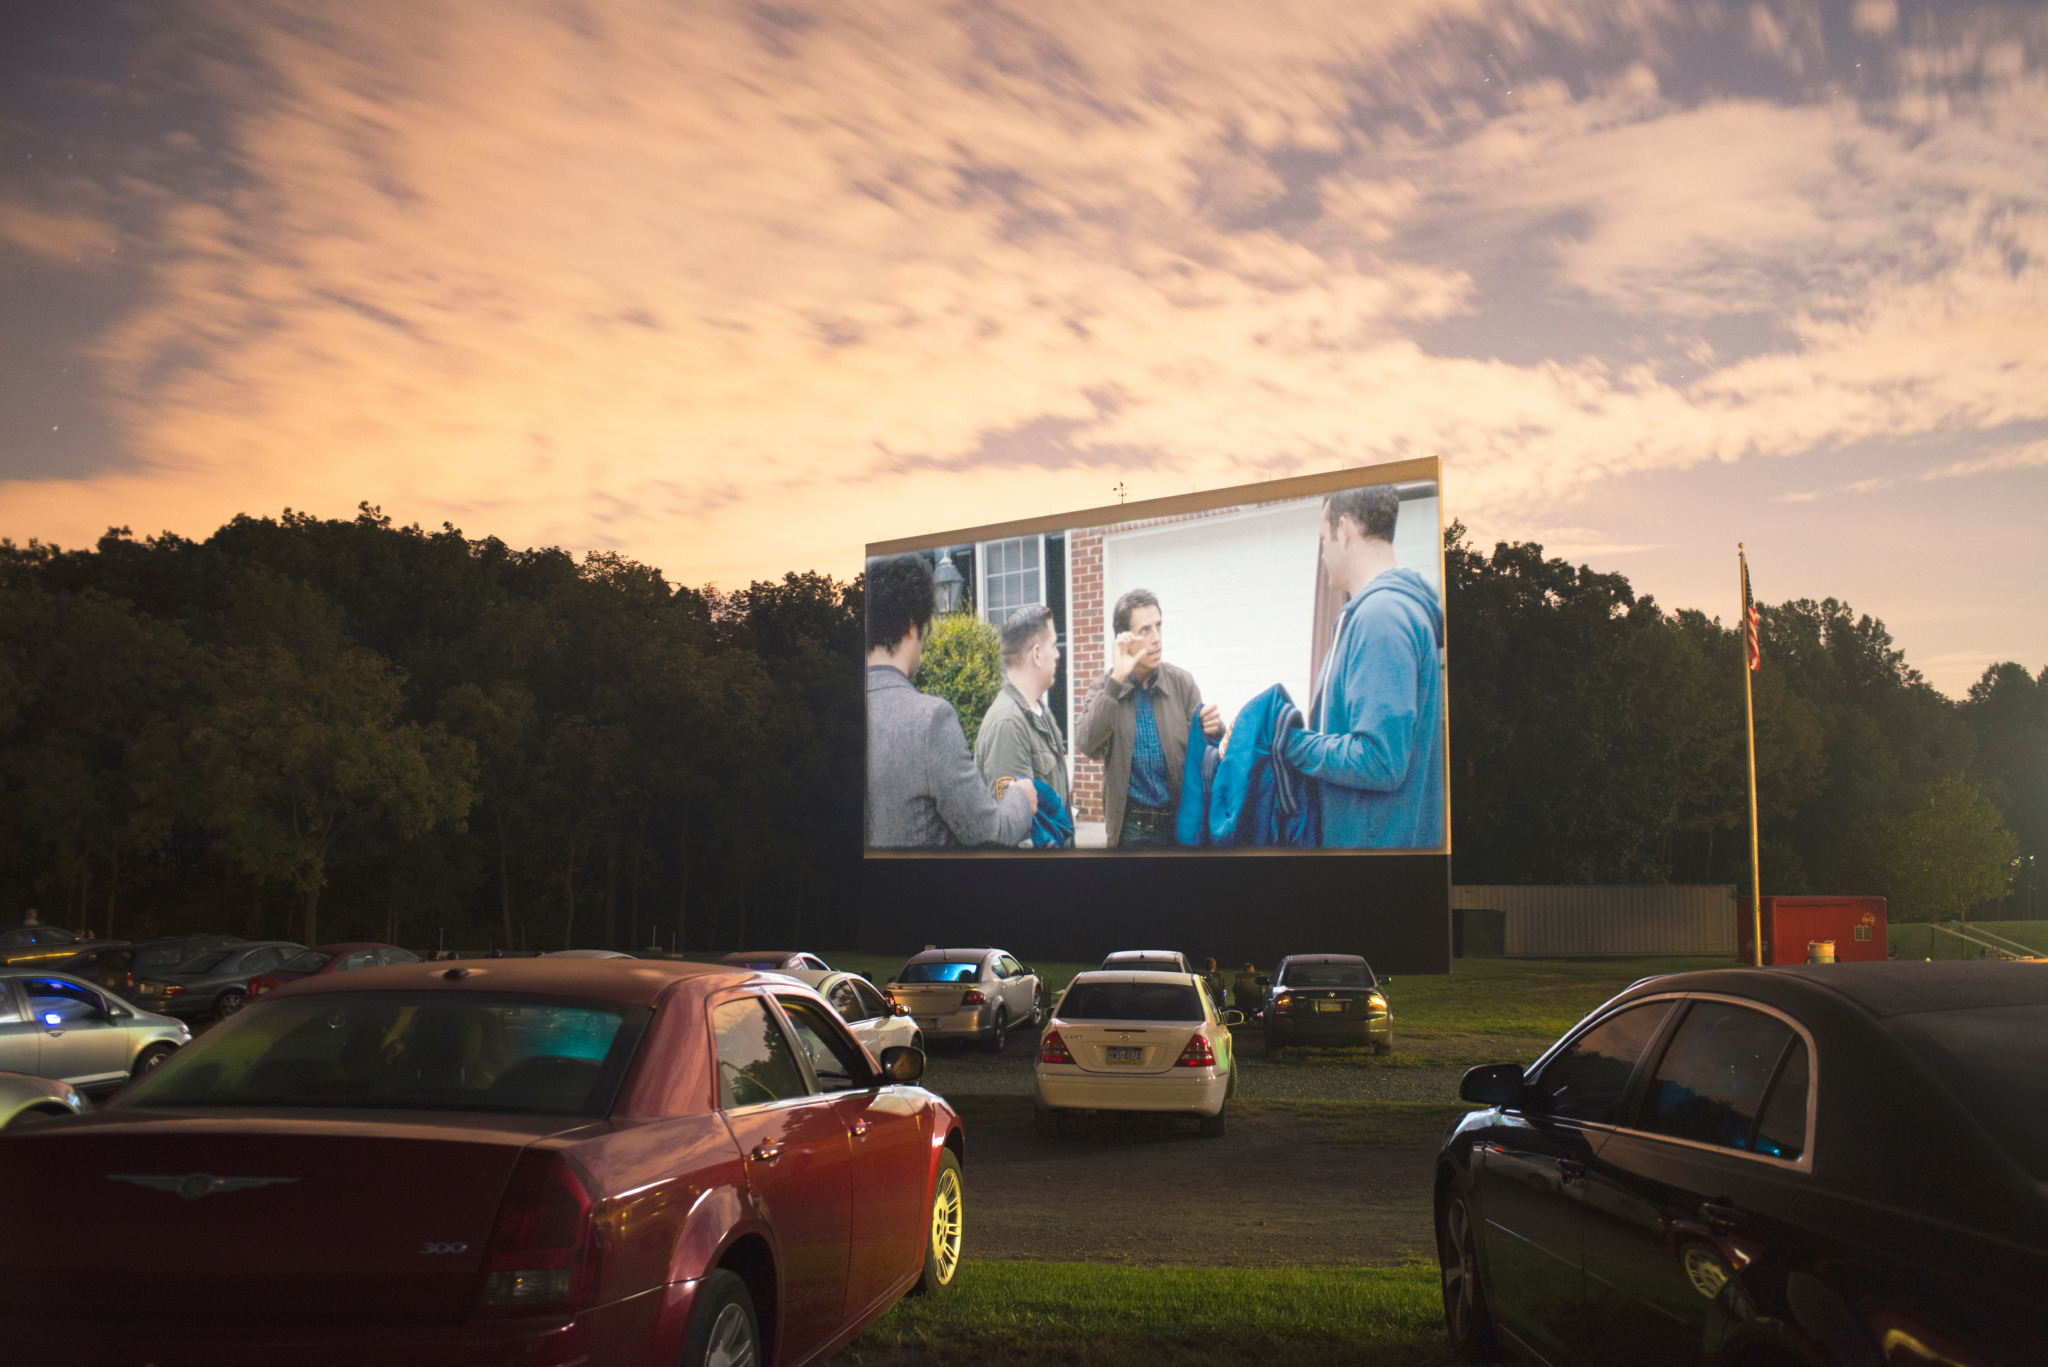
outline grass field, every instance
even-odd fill
[[[1145,1268],[1101,1264],[968,1262],[953,1295],[904,1300],[835,1361],[860,1367],[910,1367],[914,1364],[1101,1367],[1141,1362],[1172,1363],[1179,1367],[1243,1367],[1244,1363],[1287,1360],[1427,1367],[1450,1361],[1443,1345],[1437,1269],[1421,1264],[1384,1268],[1304,1269]]]
[[[1889,947],[1899,958],[1906,959],[1978,957],[1982,951],[1925,923],[1895,923],[1887,927]],[[1986,921],[1970,923],[1968,929],[1984,932],[2027,946],[2036,954],[2048,956],[2048,921]]]
[[[1589,961],[1546,961],[1458,958],[1449,976],[1399,976],[1388,990],[1397,1042],[1402,1038],[1437,1039],[1471,1035],[1555,1037],[1634,981],[1650,975],[1731,966],[1721,958],[1684,957]]]

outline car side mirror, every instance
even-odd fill
[[[1257,985],[1262,988],[1271,986],[1271,980],[1269,976],[1265,975],[1256,975],[1256,981]]]
[[[1222,1015],[1222,1022],[1226,1027],[1244,1024],[1245,1016],[1238,1010],[1227,1010]]]
[[[1459,1094],[1461,1100],[1487,1106],[1511,1106],[1519,1103],[1524,1089],[1524,1073],[1520,1064],[1505,1063],[1478,1066],[1467,1070],[1461,1079]]]
[[[901,1002],[891,1001],[890,1006],[890,1015],[908,1017],[911,1013],[910,1008]]]
[[[925,1070],[925,1055],[923,1051],[912,1047],[898,1046],[883,1050],[880,1061],[885,1078],[891,1083],[908,1083],[920,1080]]]

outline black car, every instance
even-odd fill
[[[123,999],[132,1001],[136,982],[132,967],[135,947],[128,941],[104,941],[95,943],[50,966],[61,972],[89,981]]]
[[[36,964],[53,966],[95,942],[81,937],[67,928],[37,923],[28,923],[0,928],[0,965]]]
[[[1597,1010],[1529,1068],[1496,1064],[1467,1072],[1460,1094],[1488,1106],[1457,1123],[1440,1154],[1434,1195],[1447,1330],[1459,1358],[1484,1361],[1504,1346],[1549,1364],[1727,1364],[1751,1367],[2048,1364],[2048,973],[2033,963],[1900,962],[1700,971],[1643,981]]]
[[[1392,1048],[1391,1015],[1383,984],[1362,956],[1339,954],[1306,954],[1283,957],[1266,989],[1261,1013],[1268,1051],[1301,1043],[1350,1045],[1369,1044],[1376,1053],[1385,1054]]]
[[[247,999],[250,978],[273,971],[306,950],[296,942],[237,942],[202,949],[166,973],[152,973],[141,978],[131,996],[140,1007],[155,1013],[177,1017],[209,1015],[219,1019],[238,1011]]]

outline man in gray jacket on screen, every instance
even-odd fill
[[[1031,781],[1009,783],[1002,799],[996,799],[969,751],[958,715],[947,700],[920,692],[913,686],[934,608],[932,570],[921,557],[913,554],[869,560],[865,584],[867,659],[867,787],[865,807],[866,846],[875,849],[990,845],[1015,847],[1029,837],[1038,800]]]

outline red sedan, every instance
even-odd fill
[[[401,947],[369,942],[350,942],[322,946],[301,951],[276,968],[250,979],[246,995],[251,999],[306,977],[379,966],[420,962],[419,956]]]
[[[945,1102],[917,1086],[924,1055],[902,1047],[873,1060],[818,994],[789,978],[689,963],[550,959],[418,964],[314,976],[255,1000],[95,1113],[0,1135],[0,1340],[13,1367],[284,1361],[300,1367],[367,1363],[547,1367],[573,1363],[753,1367],[821,1362],[910,1292],[950,1288],[960,1258],[962,1126]],[[139,1247],[177,1255],[140,1271]]]

